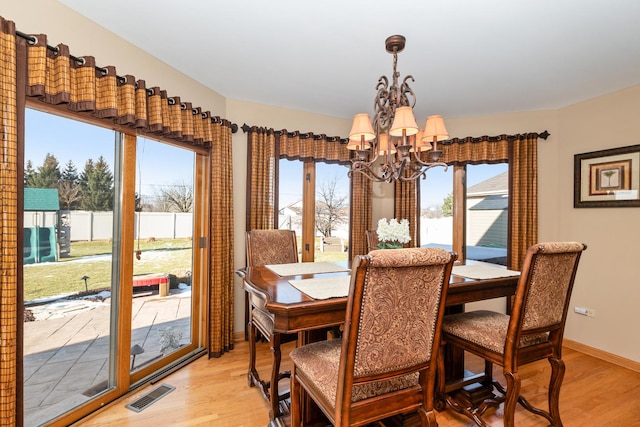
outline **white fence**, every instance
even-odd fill
[[[192,238],[193,222],[192,213],[149,212],[135,212],[135,238],[145,239],[150,238]],[[113,234],[113,212],[70,211],[62,210],[60,214],[64,224],[70,226],[70,241],[110,240]],[[24,227],[37,226],[56,226],[55,212],[25,212],[24,219]]]

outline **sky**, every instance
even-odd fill
[[[30,159],[35,170],[42,165],[48,152],[53,154],[58,161],[60,170],[63,171],[68,161],[72,160],[79,174],[83,171],[87,160],[92,159],[95,163],[101,154],[105,159],[112,173],[114,172],[115,140],[115,131],[27,108],[25,128],[25,162]],[[193,185],[193,175],[194,155],[192,151],[157,142],[146,138],[138,138],[137,158],[137,191],[144,195],[153,195],[158,186],[177,184],[175,183]]]

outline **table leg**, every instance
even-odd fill
[[[453,398],[464,407],[476,407],[486,399],[493,398],[492,373],[492,366],[490,362],[485,362],[484,372],[479,373],[475,373],[465,370],[465,358],[463,350],[447,343],[443,349],[445,372],[445,393]],[[447,308],[445,314],[459,313],[464,312],[464,306],[452,306]],[[507,303],[507,311],[510,312],[510,302],[508,298]]]

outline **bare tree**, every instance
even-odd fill
[[[69,210],[73,208],[72,207],[77,205],[82,199],[82,195],[80,185],[77,183],[69,181],[61,181],[58,186],[59,200],[65,209]]]
[[[318,189],[318,200],[316,201],[315,224],[316,230],[325,237],[331,237],[333,230],[339,225],[345,223],[348,219],[348,213],[346,209],[347,203],[347,197],[339,193],[337,189],[338,185],[338,180],[335,176],[332,180],[323,182]]]
[[[193,206],[193,191],[192,186],[185,183],[177,183],[175,184],[162,186],[157,189],[155,193],[158,207],[160,211],[169,212],[192,212]]]
[[[60,179],[57,186],[59,195],[59,199],[61,206],[68,210],[79,208],[83,197],[82,190],[79,183],[80,179],[75,165],[72,160],[69,160],[62,171]]]

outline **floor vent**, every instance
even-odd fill
[[[166,384],[162,384],[150,392],[127,405],[126,407],[136,412],[140,412],[145,409],[149,406],[175,389],[175,387]]]

